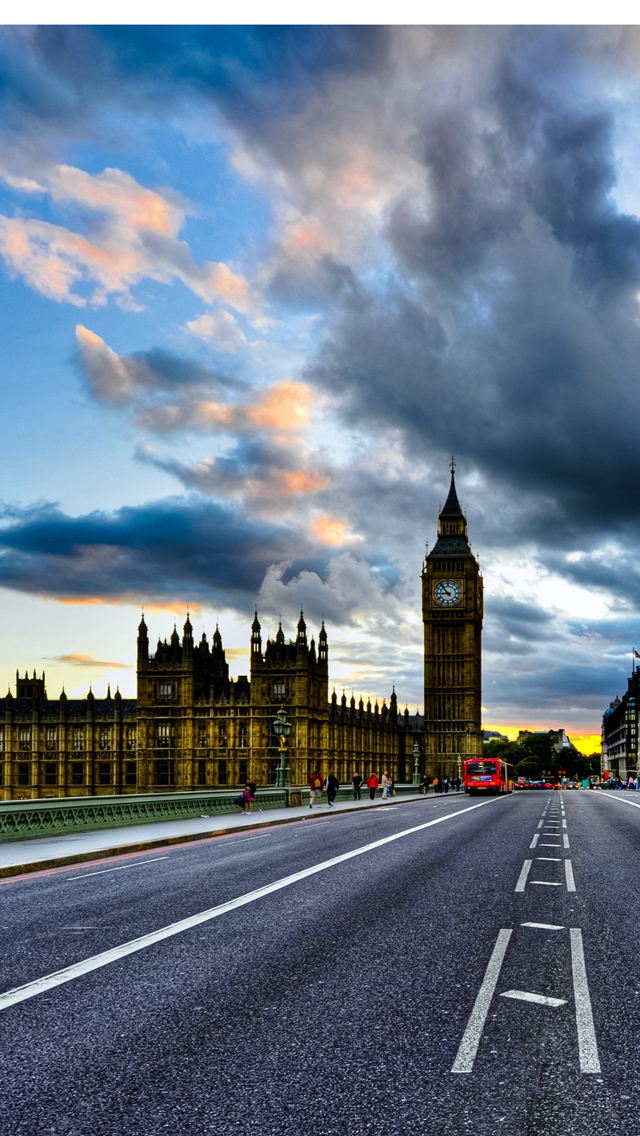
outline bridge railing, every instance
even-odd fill
[[[67,833],[98,830],[170,820],[238,813],[240,808],[234,803],[240,789],[226,790],[60,798],[44,798],[26,801],[0,802],[0,842]],[[258,790],[253,808],[258,811],[310,804],[308,787],[292,787],[285,789],[270,787]],[[342,802],[353,798],[351,785],[338,789],[337,799]],[[396,785],[398,795],[417,792],[417,787],[410,785]],[[363,798],[369,791],[363,790]]]

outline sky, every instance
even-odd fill
[[[485,581],[483,705],[487,729],[563,728],[587,750],[595,748],[602,711],[626,686],[634,646],[640,648],[640,220],[640,33],[635,27],[315,26],[113,26],[0,28],[0,294],[3,402],[0,489],[0,683],[14,682],[16,668],[46,670],[48,695],[105,693],[107,682],[134,696],[136,628],[143,605],[152,640],[167,637],[189,608],[197,635],[219,623],[234,675],[248,671],[249,626],[257,605],[265,637],[282,625],[292,636],[301,606],[311,632],[327,622],[332,681],[345,690],[422,706],[421,564],[434,539],[454,454],[458,490]]]

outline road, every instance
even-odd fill
[[[210,1134],[385,1136],[420,1133],[430,1136],[608,1136],[637,1134],[636,1068],[640,1029],[640,974],[637,927],[640,814],[633,793],[553,792],[484,799],[449,795],[352,814],[311,816],[302,822],[1,881],[0,1026],[4,1041],[0,1093],[0,1131],[28,1136],[204,1136]]]

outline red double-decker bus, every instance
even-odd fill
[[[468,794],[485,793],[508,793],[512,791],[512,779],[510,775],[510,766],[505,762],[497,758],[471,758],[464,761],[464,772],[463,777],[464,789]]]

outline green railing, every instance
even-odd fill
[[[239,793],[238,789],[221,791],[128,795],[101,797],[47,798],[28,801],[0,802],[0,842],[24,839],[46,835],[88,831],[203,816],[212,817],[219,815],[240,812],[235,800]],[[253,811],[274,809],[309,803],[309,792],[307,788],[292,787],[288,789],[267,788],[258,790]],[[353,797],[350,786],[338,790],[337,799],[345,802]],[[398,794],[414,793],[418,790],[411,785],[396,786]]]

